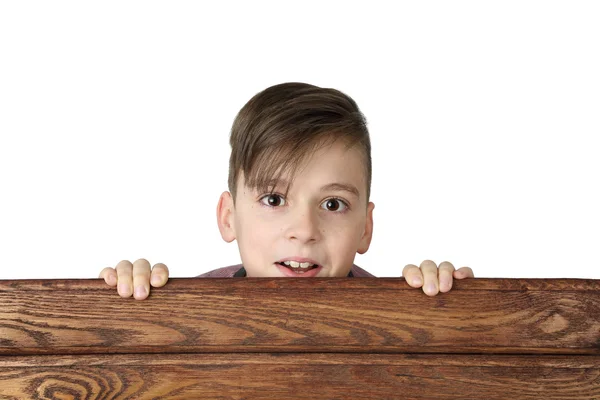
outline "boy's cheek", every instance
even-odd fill
[[[273,246],[266,244],[271,243],[269,239],[264,237],[262,232],[258,230],[247,232],[242,232],[238,238],[238,246],[242,258],[242,262],[244,265],[255,266],[260,264],[271,263],[276,260],[266,260],[274,251]]]

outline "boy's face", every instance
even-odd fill
[[[217,212],[219,226],[223,239],[229,242],[237,240],[242,262],[248,277],[282,277],[286,276],[309,277],[343,277],[348,275],[357,252],[361,254],[368,250],[372,236],[374,203],[366,204],[366,180],[362,155],[356,147],[346,149],[345,144],[338,140],[331,145],[322,147],[302,166],[297,169],[295,178],[289,190],[287,198],[283,198],[285,184],[277,185],[271,195],[246,188],[242,172],[238,180],[236,204],[235,208],[230,192],[224,192],[220,197]],[[299,274],[278,263],[280,260],[306,258],[321,266],[311,271]],[[332,184],[340,184],[355,188],[359,195],[336,187],[325,188]]]

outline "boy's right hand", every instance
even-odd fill
[[[117,291],[121,297],[127,298],[134,294],[134,298],[138,300],[142,300],[148,297],[151,284],[154,287],[162,287],[167,283],[169,271],[165,264],[157,263],[150,271],[150,263],[144,259],[139,259],[132,264],[127,260],[120,261],[115,268],[108,267],[103,269],[100,274],[99,278],[103,278],[108,285],[113,286],[117,286]]]

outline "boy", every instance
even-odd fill
[[[221,194],[217,207],[217,222],[222,237],[227,243],[237,239],[242,264],[207,272],[198,277],[374,277],[353,263],[356,253],[364,254],[368,249],[372,238],[374,204],[369,201],[371,181],[371,155],[370,140],[365,119],[352,98],[337,90],[300,83],[285,83],[270,87],[255,95],[240,111],[234,121],[230,135],[231,152],[228,183],[229,191]],[[148,297],[150,286],[162,287],[168,279],[168,267],[157,263],[151,271],[149,261],[141,259],[133,263],[123,260],[114,268],[104,268],[99,275],[111,286],[117,285],[120,296],[130,297],[135,286],[134,297],[139,300]],[[450,262],[442,262],[439,267],[428,259],[419,266],[408,264],[402,273],[411,287],[422,287],[426,294],[431,296],[451,290],[452,279],[474,277],[472,270],[467,267],[456,270]]]

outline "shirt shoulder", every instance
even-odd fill
[[[195,277],[200,278],[214,278],[233,277],[236,272],[242,267],[242,264],[235,265],[219,268],[202,274]]]
[[[212,278],[233,277],[236,272],[241,268],[242,268],[242,264],[235,265],[219,268],[202,274],[195,277],[200,278]],[[351,270],[353,277],[376,277],[367,271],[353,264]]]
[[[351,269],[353,276],[354,277],[376,277],[376,276],[361,268],[356,265],[353,264],[352,268]]]

